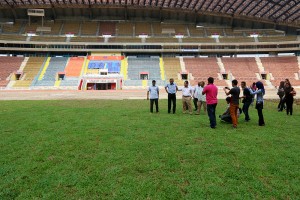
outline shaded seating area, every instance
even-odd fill
[[[116,23],[114,22],[100,22],[100,26],[99,35],[101,36],[105,34],[109,34],[113,36],[116,35]]]
[[[136,22],[135,25],[135,35],[137,36],[143,34],[152,35],[151,26],[151,24],[149,23],[140,22]]]
[[[287,41],[295,41],[297,40],[297,36],[274,36],[272,37],[260,37],[258,38],[259,42],[272,42]]]
[[[64,34],[71,33],[75,35],[78,35],[80,27],[80,22],[65,22],[63,27],[61,35],[62,34]]]
[[[83,22],[81,28],[81,35],[84,36],[96,36],[98,29],[98,27],[99,23],[97,22],[93,22],[85,21],[87,22]]]

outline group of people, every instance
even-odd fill
[[[189,86],[189,82],[185,80],[183,89],[178,89],[178,87],[172,78],[171,78],[169,83],[164,87],[168,95],[168,113],[176,114],[176,95],[177,91],[182,91],[182,107],[183,113],[186,113],[193,114],[192,103],[192,98],[195,106],[196,114],[199,115],[202,107],[203,106],[204,113],[208,114],[211,129],[215,129],[217,124],[216,117],[216,109],[218,102],[218,88],[214,84],[214,78],[209,77],[207,86],[203,81],[199,82],[197,86],[193,88]],[[241,89],[239,88],[237,80],[232,80],[232,88],[225,87],[223,90],[228,97],[226,99],[228,106],[227,110],[220,116],[221,120],[232,123],[232,128],[237,128],[239,115],[243,112],[245,116],[245,120],[247,123],[250,119],[249,112],[249,107],[253,102],[255,95],[256,97],[255,107],[259,116],[258,124],[260,126],[265,126],[265,123],[263,113],[265,89],[263,83],[259,81],[255,83],[250,87],[247,87],[246,82],[241,82]],[[292,114],[292,109],[293,97],[296,93],[287,79],[283,87],[279,87],[278,91],[285,91],[278,106],[279,112],[283,109],[285,101],[287,108],[287,113]],[[147,94],[147,99],[150,99],[150,112],[153,113],[153,105],[155,104],[156,108],[156,112],[159,112],[158,105],[159,93],[159,89],[156,85],[156,81],[153,79],[152,84],[149,88]],[[242,108],[240,108],[240,100],[242,100]],[[241,95],[241,90],[242,89],[242,97]]]
[[[281,112],[284,110],[282,109],[286,109],[287,116],[288,115],[292,115],[293,113],[293,107],[294,97],[296,94],[296,92],[292,86],[289,80],[290,79],[285,79],[285,81],[281,81],[279,86],[278,88],[277,95],[279,96],[280,100],[278,106],[278,111]]]

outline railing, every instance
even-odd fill
[[[143,50],[143,52],[164,52],[197,53],[210,53],[226,53],[230,52],[232,53],[271,52],[281,52],[300,51],[300,41],[277,42],[259,43],[213,43],[207,43],[203,44],[199,43],[186,43],[182,44],[178,43],[151,43],[147,44],[137,43],[115,43],[111,44],[107,43],[88,43],[72,42],[68,43],[64,42],[28,42],[10,41],[6,41],[0,40],[0,50],[5,51],[23,51],[28,52],[32,51],[45,52],[57,52],[61,51],[65,52],[89,52],[93,51],[110,52],[115,52],[116,50],[124,52],[135,52]]]

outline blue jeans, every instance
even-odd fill
[[[207,104],[207,111],[210,122],[210,126],[211,128],[215,128],[217,124],[216,123],[216,115],[215,113],[217,104]]]
[[[251,102],[246,102],[243,104],[243,108],[242,109],[245,115],[245,119],[246,121],[250,120],[249,113],[248,114],[249,107],[251,104]]]

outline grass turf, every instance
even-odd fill
[[[294,115],[290,116],[277,112],[275,103],[266,102],[264,112],[266,127],[259,127],[256,109],[250,108],[251,122],[243,122],[243,114],[240,119],[238,129],[233,129],[230,124],[224,124],[219,122],[215,130],[209,128],[208,117],[203,114],[190,116],[181,113],[181,101],[177,103],[177,114],[167,114],[167,100],[160,100],[160,114],[149,114],[149,100],[131,100],[115,101],[100,100],[96,101],[2,101],[0,113],[0,199],[165,199],[300,199],[300,126],[299,122],[300,111],[299,106],[294,106]],[[222,100],[217,107],[218,116],[224,111],[226,104]]]

